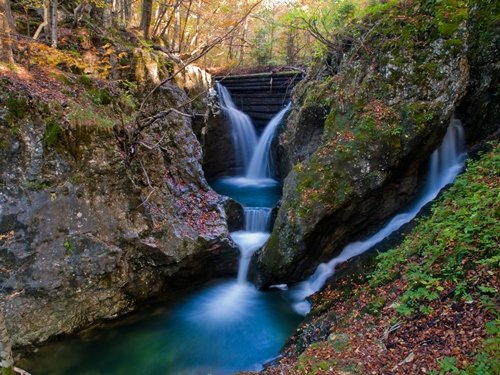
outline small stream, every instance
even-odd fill
[[[310,308],[306,298],[319,289],[334,272],[336,265],[366,251],[412,219],[424,205],[431,201],[446,184],[451,183],[463,166],[465,155],[461,145],[463,138],[460,124],[455,121],[451,125],[441,147],[432,155],[428,184],[420,199],[404,213],[397,215],[377,233],[366,240],[349,244],[339,256],[320,266],[311,277],[287,290],[258,291],[246,278],[251,257],[269,238],[271,229],[270,216],[281,195],[281,186],[273,177],[270,146],[275,131],[289,109],[289,105],[277,114],[269,123],[259,139],[249,118],[235,107],[226,89],[218,84],[222,110],[231,123],[237,152],[238,170],[242,171],[240,176],[227,177],[211,182],[212,187],[221,194],[232,197],[243,205],[245,214],[245,229],[231,234],[241,253],[237,279],[216,280],[171,306],[157,305],[107,326],[46,345],[19,365],[36,375],[134,375],[140,374],[187,375],[223,375],[245,370],[260,370],[264,363],[274,358]]]

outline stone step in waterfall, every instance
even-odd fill
[[[304,78],[304,74],[299,71],[285,71],[287,72],[253,74],[219,77],[214,78],[228,89],[235,104],[239,109],[249,115],[258,132],[262,131],[273,116],[282,109],[285,104],[290,100],[291,92],[295,85]]]

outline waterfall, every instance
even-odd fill
[[[271,142],[277,127],[281,122],[285,114],[291,107],[290,103],[272,118],[257,143],[253,126],[249,117],[236,108],[227,89],[217,82],[217,88],[220,94],[220,101],[221,107],[230,121],[236,148],[237,157],[245,163],[242,164],[247,172],[245,177],[233,177],[225,179],[226,185],[231,185],[238,189],[244,188],[258,191],[267,186],[277,185],[277,182],[272,179],[273,171],[270,153]],[[238,246],[241,254],[237,279],[239,284],[246,284],[249,265],[253,253],[265,244],[270,235],[270,227],[271,207],[244,206],[245,230],[231,233],[231,237]]]
[[[264,178],[273,178],[273,169],[270,149],[274,134],[278,126],[281,122],[284,116],[291,106],[291,102],[289,104],[274,116],[269,122],[260,138],[246,173],[246,177],[255,179]]]
[[[228,120],[231,127],[234,148],[237,162],[239,167],[246,171],[248,167],[257,144],[257,136],[250,117],[238,109],[235,105],[228,90],[224,86],[217,82],[216,86],[219,93],[220,107]]]
[[[240,258],[237,279],[239,283],[246,283],[247,281],[248,271],[251,258],[254,252],[264,245],[270,235],[269,230],[269,223],[272,209],[267,207],[245,207],[244,210],[245,226],[245,230],[231,233],[231,237],[239,247],[241,256]]]
[[[300,314],[306,315],[310,310],[310,305],[306,298],[321,289],[327,279],[333,275],[337,265],[365,252],[413,219],[426,204],[435,199],[442,188],[451,183],[463,168],[466,157],[463,128],[459,120],[453,119],[450,125],[440,147],[434,151],[431,157],[427,182],[422,195],[407,212],[399,214],[392,218],[389,223],[372,236],[364,241],[358,241],[347,244],[339,255],[328,262],[320,264],[309,278],[293,287],[291,291],[292,298],[295,302],[294,309]]]
[[[245,230],[251,232],[256,232],[269,231],[270,218],[271,208],[263,207],[244,207]]]

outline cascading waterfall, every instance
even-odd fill
[[[265,244],[270,235],[270,231],[269,224],[272,207],[262,207],[244,206],[245,230],[230,234],[240,249],[241,254],[238,275],[238,282],[246,282],[249,264],[253,253]],[[254,152],[251,162],[246,174],[246,183],[252,182],[256,185],[261,184],[261,180],[272,179],[272,169],[270,152],[270,148],[273,137],[277,127],[281,122],[285,114],[289,109],[291,105],[290,103],[270,120],[259,140]]]
[[[466,157],[463,126],[459,120],[453,119],[439,148],[434,151],[431,157],[427,183],[422,195],[407,212],[395,216],[379,231],[365,241],[358,241],[348,244],[339,255],[328,262],[320,264],[308,279],[294,286],[290,291],[291,296],[294,301],[293,307],[299,314],[306,315],[310,310],[310,305],[306,298],[321,289],[328,278],[334,274],[337,265],[365,252],[413,219],[427,203],[435,199],[442,188],[454,181],[459,172],[463,169]]]
[[[251,232],[268,232],[269,230],[271,208],[263,207],[246,207],[244,210],[245,230]]]
[[[250,117],[238,109],[234,103],[229,92],[226,87],[217,82],[216,85],[219,96],[219,104],[231,127],[234,148],[238,165],[242,170],[246,171],[248,167],[257,144],[257,136]]]
[[[240,249],[240,255],[239,267],[237,277],[238,283],[243,283],[247,282],[249,263],[254,252],[264,245],[270,235],[269,228],[270,217],[272,209],[267,207],[244,207],[245,230],[231,233],[231,236]]]
[[[282,121],[286,113],[291,107],[291,103],[290,103],[274,116],[266,127],[260,138],[255,151],[250,162],[246,175],[247,178],[255,179],[272,178],[274,177],[273,172],[273,168],[270,150],[272,141],[277,128]]]
[[[273,172],[270,149],[272,140],[276,129],[291,106],[290,103],[275,115],[267,125],[258,142],[254,141],[255,131],[250,118],[236,108],[227,89],[217,82],[217,88],[220,94],[220,100],[221,106],[229,118],[236,146],[235,151],[237,160],[248,160],[245,177],[225,178],[225,183],[241,189],[250,187],[257,189],[270,186],[274,187],[278,186],[278,182],[273,179]],[[247,279],[248,268],[251,257],[256,250],[265,244],[270,234],[269,229],[272,206],[255,206],[241,201],[244,206],[245,227],[243,231],[231,233],[232,238],[238,246],[241,254],[237,279],[239,283],[244,283]],[[251,152],[252,158],[248,158]],[[252,131],[248,130],[250,126]]]

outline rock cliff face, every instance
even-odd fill
[[[144,112],[143,123],[149,123],[126,148],[118,146],[124,135],[100,126],[53,126],[54,121],[61,121],[48,106],[23,94],[2,94],[1,132],[0,163],[1,190],[0,195],[0,306],[5,314],[14,345],[34,344],[57,334],[69,333],[104,319],[114,317],[134,309],[141,300],[159,295],[171,295],[210,277],[231,274],[236,270],[237,251],[228,235],[223,199],[210,189],[203,176],[201,165],[201,148],[191,128],[191,118],[178,113],[161,113],[166,109],[174,107],[189,114],[192,108],[180,105],[189,101],[186,95],[175,86],[165,85],[157,92]]]
[[[318,263],[333,258],[346,243],[361,238],[381,224],[416,196],[427,168],[426,161],[431,152],[439,143],[458,106],[470,133],[480,134],[498,127],[498,99],[493,82],[498,75],[498,32],[491,31],[487,39],[477,37],[483,26],[480,14],[482,7],[469,7],[463,3],[445,1],[438,3],[413,3],[409,5],[388,2],[373,9],[362,22],[350,26],[339,36],[338,49],[316,65],[296,88],[293,100],[294,108],[289,117],[286,128],[280,135],[276,153],[282,156],[281,172],[285,175],[283,199],[269,243],[256,257],[260,285],[298,281],[312,272]],[[471,68],[470,63],[479,60],[470,51],[478,51],[478,43],[488,56],[480,58],[482,65]],[[481,115],[474,114],[474,103],[481,103]],[[481,124],[474,123],[471,114],[482,120]]]

